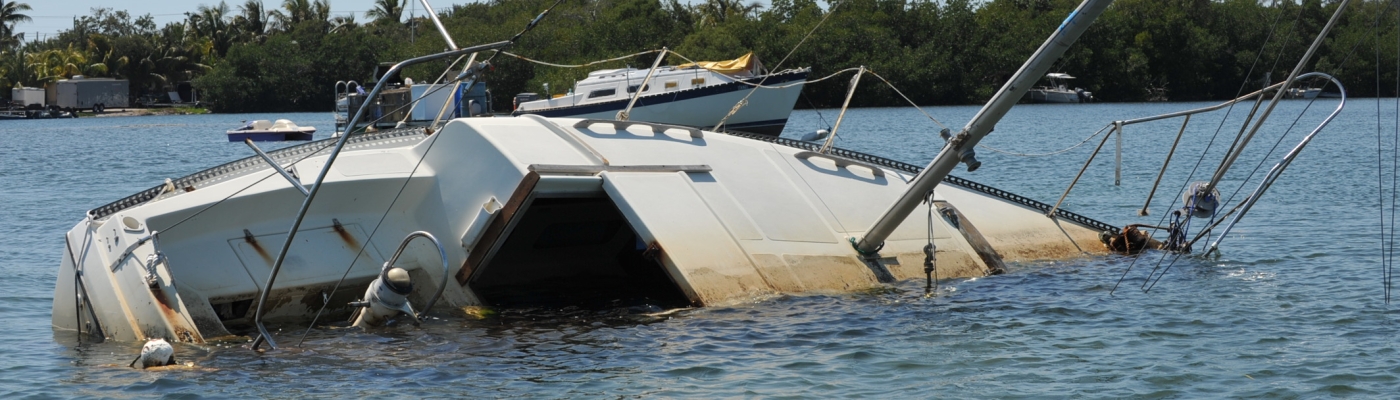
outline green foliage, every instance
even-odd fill
[[[861,65],[891,81],[918,104],[971,104],[989,99],[1077,6],[1079,0],[845,0],[833,3],[813,0],[774,0],[766,7],[744,0],[581,0],[563,2],[507,51],[526,57],[561,64],[579,64],[664,48],[694,60],[725,60],[753,51],[769,69],[810,67],[812,79]],[[240,5],[199,5],[184,21],[157,28],[149,16],[137,17],[102,7],[74,20],[74,27],[49,40],[8,48],[0,42],[0,84],[31,85],[77,73],[131,79],[133,95],[166,91],[179,82],[191,80],[218,112],[325,110],[331,108],[335,80],[368,81],[375,64],[438,52],[448,47],[429,18],[405,14],[405,0],[378,0],[364,21],[331,14],[328,0],[246,0]],[[1285,77],[1339,2],[1315,0],[1264,2],[1253,0],[1118,0],[1052,68],[1081,78],[1073,82],[1107,101],[1141,101],[1160,94],[1174,100],[1226,99]],[[1352,95],[1396,95],[1399,14],[1391,1],[1355,1],[1308,69],[1332,73],[1348,84]],[[509,56],[483,52],[477,60],[492,60],[485,78],[497,104],[508,104],[516,92],[563,92],[594,69],[650,66],[655,52],[580,69],[541,66]],[[459,47],[510,39],[556,0],[494,0],[457,5],[440,17]],[[798,106],[835,107],[845,98],[847,77],[808,85]],[[852,104],[858,106],[900,106],[906,102],[877,79],[866,77]],[[11,32],[22,19],[23,3],[1,2],[0,33]],[[443,74],[445,63],[410,68],[403,75],[425,83]],[[664,61],[669,65],[686,62],[675,54]]]
[[[386,50],[393,43],[362,30],[336,35],[326,35],[315,21],[305,21],[288,32],[271,36],[261,44],[252,43],[234,46],[225,57],[206,74],[194,80],[195,85],[212,104],[215,112],[306,111],[318,111],[330,109],[334,102],[332,90],[335,81],[358,77],[346,71],[372,71],[379,54],[388,54]]]

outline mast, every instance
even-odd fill
[[[1086,0],[1068,16],[1050,37],[955,137],[948,141],[936,157],[914,180],[907,191],[895,201],[855,245],[858,252],[868,254],[877,252],[887,238],[921,201],[926,193],[934,189],[952,170],[960,161],[967,164],[969,172],[976,170],[982,164],[975,159],[974,148],[981,139],[991,132],[994,126],[1016,102],[1020,100],[1029,88],[1035,84],[1108,6],[1113,0]]]

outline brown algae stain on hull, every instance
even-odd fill
[[[270,266],[274,264],[274,260],[267,251],[261,245],[253,235],[249,231],[245,230],[245,235],[244,239],[266,263],[266,264]]]
[[[152,296],[156,299],[156,303],[162,314],[173,330],[174,338],[167,338],[177,341],[192,343],[203,343],[203,338],[194,329],[184,326],[184,319],[176,310],[172,304],[176,301],[169,297],[159,286],[150,289]]]
[[[334,222],[333,229],[342,241],[348,246],[351,251],[358,252],[361,250],[361,243],[338,221]]]

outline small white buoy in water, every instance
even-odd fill
[[[172,365],[176,363],[173,356],[174,350],[172,346],[166,340],[159,338],[155,338],[150,340],[143,346],[140,355],[128,366],[134,366],[139,363],[142,369],[153,367]]]
[[[804,134],[801,140],[806,141],[814,141],[826,139],[829,134],[829,131],[825,129],[820,129],[816,131]]]

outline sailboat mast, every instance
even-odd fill
[[[1056,30],[958,134],[948,141],[936,157],[914,180],[906,193],[896,200],[855,245],[858,251],[864,254],[874,253],[882,246],[884,241],[907,217],[929,191],[934,189],[952,170],[961,161],[969,165],[969,171],[975,170],[981,164],[975,160],[973,150],[978,142],[992,131],[993,127],[1006,113],[1048,70],[1113,1],[1111,0],[1086,0],[1068,16]]]

